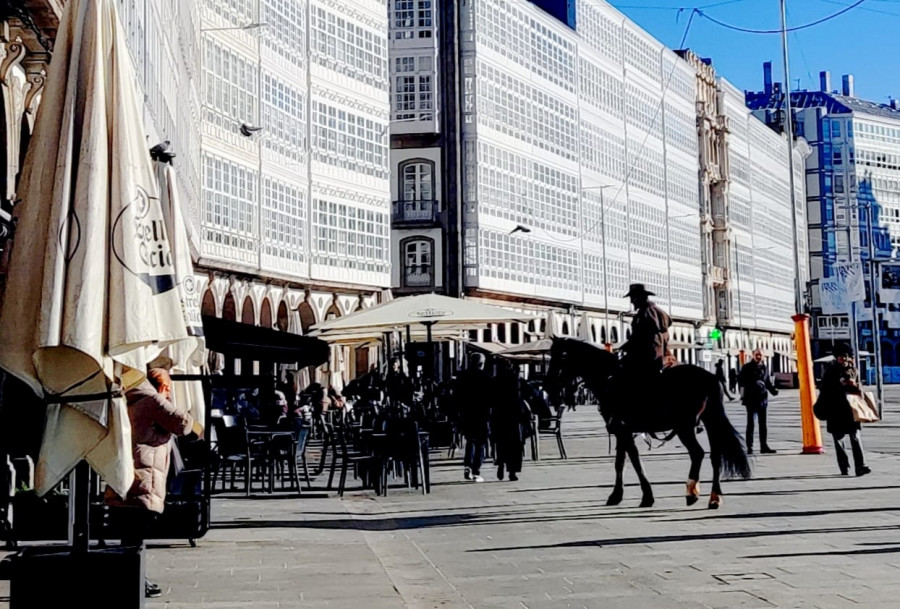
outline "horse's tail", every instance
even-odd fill
[[[722,390],[717,380],[713,380],[708,395],[705,409],[701,417],[706,427],[712,451],[720,453],[723,476],[730,478],[739,477],[748,480],[751,476],[751,465],[746,452],[743,438],[731,423],[726,414],[722,394]]]

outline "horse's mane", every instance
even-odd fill
[[[588,342],[571,338],[564,337],[554,339],[555,343],[562,344],[567,352],[576,354],[586,358],[590,358],[590,362],[586,361],[581,363],[589,365],[591,363],[595,364],[599,363],[608,366],[612,366],[617,365],[618,359],[617,355],[608,351],[604,348],[595,345]]]

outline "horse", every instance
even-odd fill
[[[708,434],[714,475],[708,509],[718,509],[723,501],[719,475],[748,479],[751,475],[751,469],[742,438],[730,422],[725,412],[720,385],[714,374],[694,365],[679,365],[664,369],[658,380],[658,391],[653,393],[660,402],[657,408],[646,412],[635,410],[616,411],[613,395],[633,390],[641,398],[640,388],[630,387],[611,391],[614,378],[620,370],[618,356],[584,341],[567,338],[554,338],[546,381],[551,398],[558,407],[562,389],[581,379],[596,397],[600,412],[612,434],[616,437],[615,484],[606,504],[611,506],[620,504],[624,496],[623,473],[625,457],[629,457],[639,479],[643,495],[640,507],[651,507],[654,502],[653,491],[644,471],[634,438],[636,434],[655,434],[671,431],[669,438],[677,436],[688,451],[691,459],[686,496],[687,506],[695,505],[700,495],[700,471],[705,452],[696,435],[697,426],[702,422]],[[623,425],[610,425],[621,420],[620,414],[625,414]]]

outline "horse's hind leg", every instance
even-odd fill
[[[718,509],[722,502],[722,492],[720,484],[721,462],[721,455],[715,447],[711,445],[710,456],[713,466],[713,475],[712,490],[708,506],[709,509]]]
[[[624,489],[623,474],[626,454],[625,447],[625,436],[621,435],[616,435],[615,472],[616,476],[614,488],[608,498],[606,505],[611,506],[619,505],[623,499],[624,493]]]
[[[697,439],[693,425],[679,431],[677,435],[689,453],[691,460],[691,465],[687,484],[686,501],[688,506],[694,505],[699,499],[700,492],[699,479],[702,462],[705,455],[705,451]]]
[[[642,500],[639,507],[652,507],[655,500],[650,483],[645,474],[638,448],[634,441],[633,437],[629,436],[629,441],[626,447],[626,451],[630,459],[632,465],[638,477],[642,491]]]

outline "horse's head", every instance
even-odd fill
[[[553,338],[550,353],[550,363],[546,375],[544,386],[554,407],[560,407],[564,402],[565,396],[578,381],[581,377],[580,367],[576,365],[578,358],[574,348],[576,342],[566,338]]]
[[[553,338],[550,354],[550,363],[545,382],[545,388],[554,406],[561,405],[567,392],[573,389],[580,380],[584,381],[599,400],[607,381],[614,371],[617,364],[617,356],[586,342],[569,338]]]

